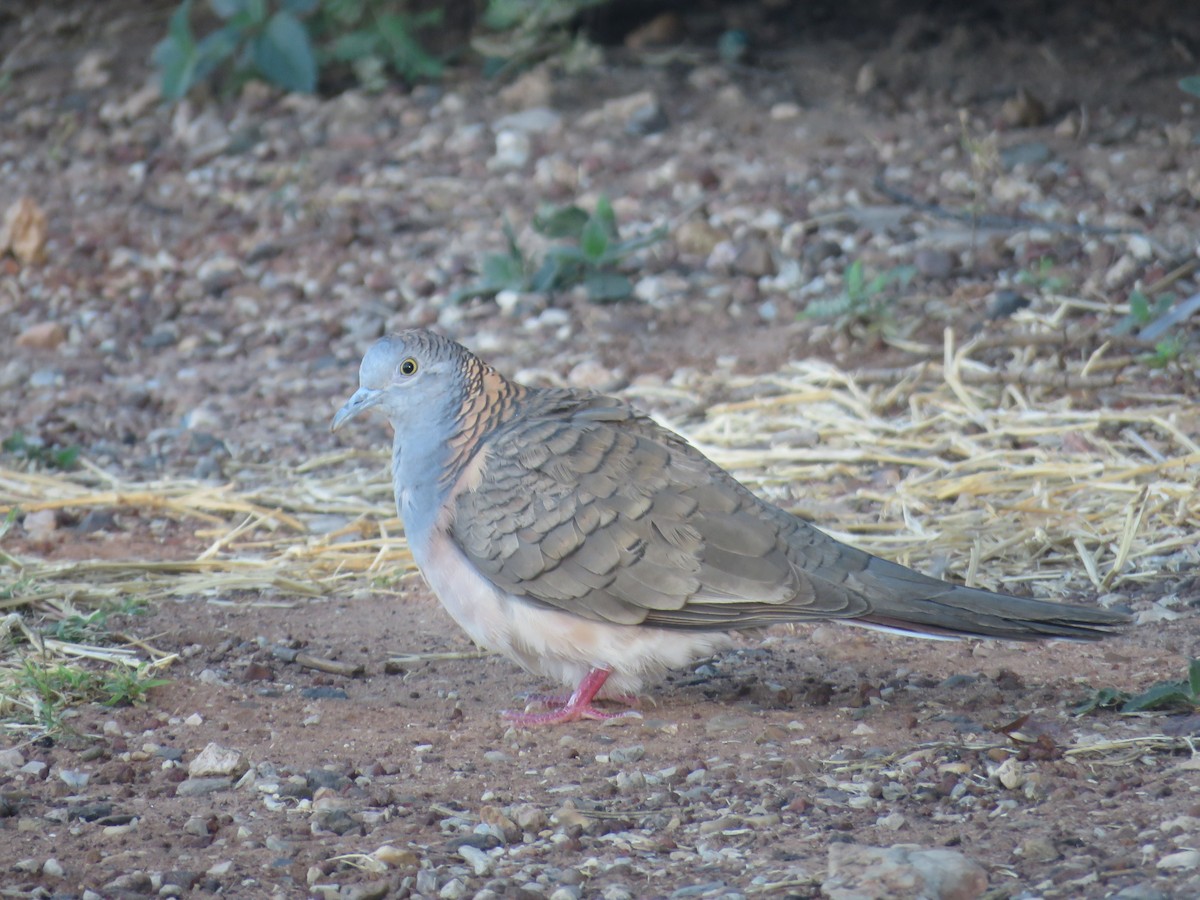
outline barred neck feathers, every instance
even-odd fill
[[[485,436],[492,434],[500,425],[511,416],[517,406],[530,393],[528,388],[510,381],[473,355],[465,354],[461,360],[461,377],[458,385],[461,395],[458,411],[446,446],[447,450],[439,485],[447,489],[455,485],[478,450]]]

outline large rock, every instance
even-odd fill
[[[191,778],[199,778],[216,776],[239,777],[246,772],[249,766],[242,751],[226,748],[216,743],[210,743],[188,764],[188,773]]]

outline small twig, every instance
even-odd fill
[[[1105,741],[1101,741],[1091,744],[1074,746],[1064,750],[1063,755],[1069,757],[1107,753],[1112,751],[1133,749],[1136,753],[1141,747],[1148,750],[1164,750],[1173,751],[1187,749],[1194,749],[1192,741],[1185,737],[1173,737],[1163,734],[1156,734]]]
[[[1150,285],[1142,289],[1145,294],[1152,296],[1164,290],[1183,278],[1188,276],[1200,267],[1200,257],[1196,257],[1185,262]]]
[[[482,659],[492,655],[489,651],[469,651],[453,652],[442,652],[401,654],[395,655],[386,660],[384,666],[384,674],[399,674],[416,664],[423,662],[436,662],[445,661]]]
[[[270,650],[275,658],[304,667],[343,677],[357,677],[365,674],[365,668],[362,664],[346,663],[313,656],[309,654],[289,648],[277,645]]]

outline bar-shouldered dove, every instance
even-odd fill
[[[395,430],[392,469],[395,497],[414,559],[448,612],[475,642],[511,658],[524,668],[576,688],[560,707],[541,713],[507,713],[517,724],[544,724],[610,716],[592,705],[602,688],[625,696],[638,692],[644,681],[730,644],[729,632],[781,623],[832,619],[909,635],[940,637],[970,636],[1015,639],[1101,639],[1128,621],[1119,613],[999,594],[940,581],[838,542],[802,520],[758,497],[682,438],[618,399],[577,390],[530,388],[509,380],[458,344],[426,330],[410,330],[379,340],[360,363],[360,387],[332,419],[333,430],[367,409],[382,411]]]

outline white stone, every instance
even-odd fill
[[[247,771],[248,764],[243,753],[237,750],[226,748],[214,742],[207,745],[190,763],[188,767],[189,777],[196,778],[218,776],[239,777]]]
[[[1157,867],[1163,869],[1193,869],[1200,865],[1200,851],[1193,849],[1188,849],[1166,855],[1157,862]]]

